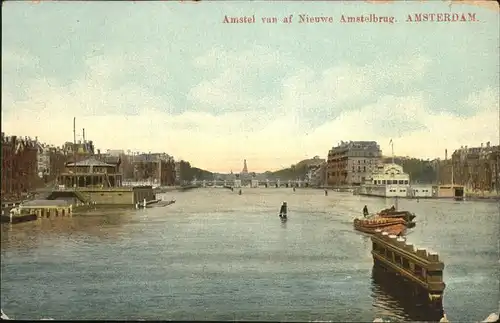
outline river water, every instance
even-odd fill
[[[6,314],[17,319],[36,319],[47,317],[63,320],[78,319],[165,320],[234,320],[301,321],[325,320],[338,321],[372,321],[377,317],[395,320],[431,320],[425,308],[405,300],[404,291],[386,287],[372,277],[371,243],[368,237],[353,230],[352,222],[366,204],[371,212],[390,206],[391,200],[331,192],[328,197],[319,189],[243,189],[243,196],[225,189],[203,189],[165,194],[165,198],[177,199],[177,203],[167,207],[141,210],[127,209],[99,209],[76,214],[71,218],[42,219],[36,222],[1,226],[1,306]],[[437,251],[445,264],[444,280],[447,284],[444,299],[444,310],[451,321],[472,321],[482,319],[498,308],[499,293],[498,268],[499,209],[495,202],[458,202],[446,200],[399,200],[399,207],[416,213],[417,226],[409,231],[408,238],[415,245]],[[283,225],[278,218],[278,211],[282,201],[288,201],[289,221]]]

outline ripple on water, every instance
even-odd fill
[[[360,214],[363,205],[374,211],[391,205],[391,201],[332,192],[326,197],[322,190],[245,189],[242,196],[228,190],[202,190],[165,195],[178,201],[167,208],[139,210],[122,209],[93,211],[75,216],[13,226],[2,226],[1,247],[1,307],[13,317],[31,319],[49,316],[57,319],[250,320],[293,320],[372,321],[376,316],[399,320],[428,319],[427,312],[416,304],[405,302],[400,287],[395,289],[385,288],[372,278],[371,242],[367,236],[355,232],[352,228],[352,219]],[[474,320],[492,311],[499,293],[491,277],[496,277],[498,226],[496,205],[489,203],[456,203],[449,201],[422,200],[418,202],[400,199],[399,206],[416,213],[417,226],[409,236],[415,245],[437,250],[445,263],[445,309],[450,320]],[[287,201],[290,209],[290,219],[285,225],[278,221],[277,210],[283,201]]]

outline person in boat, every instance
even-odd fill
[[[394,205],[388,210],[391,211],[395,211],[396,210]]]
[[[286,218],[287,216],[287,203],[285,202],[284,201],[280,209],[280,213],[279,214],[280,218]]]
[[[328,196],[328,192],[326,188],[325,191],[325,196]]]
[[[239,195],[242,195],[242,190],[240,188],[239,192]]]
[[[363,214],[365,218],[369,215],[369,212],[366,204],[363,209]]]

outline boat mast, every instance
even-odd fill
[[[74,169],[74,173],[73,177],[74,179],[78,179],[78,177],[76,175],[76,136],[76,117],[74,117],[73,122],[73,132],[74,136],[73,147],[73,157]],[[75,190],[78,185],[77,181],[74,185]]]

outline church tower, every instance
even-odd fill
[[[244,163],[243,169],[241,173],[244,174],[248,174],[248,171],[246,159],[245,158]]]

